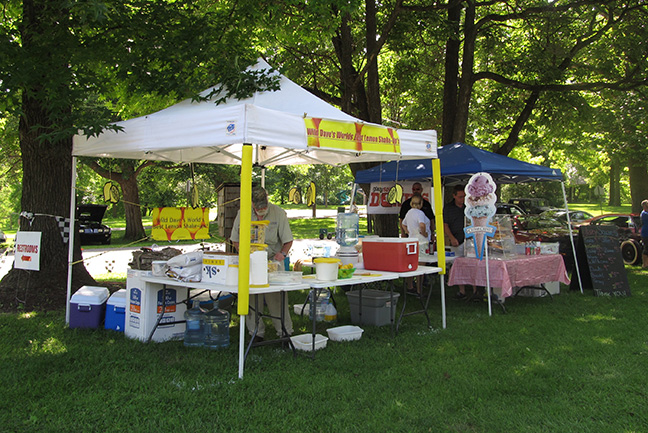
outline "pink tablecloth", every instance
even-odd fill
[[[562,256],[554,253],[554,255],[520,256],[513,259],[497,260],[489,259],[489,279],[491,287],[502,289],[502,297],[511,296],[513,287],[532,286],[554,281],[558,281],[568,285],[570,281],[567,274]],[[453,263],[450,271],[448,285],[467,285],[486,286],[486,260],[479,261],[477,258],[457,257]]]

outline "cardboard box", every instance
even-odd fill
[[[238,255],[236,254],[220,252],[210,252],[208,251],[203,253],[202,282],[207,282],[219,284],[226,284],[228,267],[231,265],[238,265]]]
[[[362,313],[360,316],[360,291],[350,291],[346,293],[348,299],[351,316],[351,322],[354,324],[363,324],[377,326],[381,326],[389,324],[395,319],[395,316],[399,293],[393,293],[393,310],[390,298],[390,293],[386,291],[371,289],[366,289],[361,291],[362,297]]]
[[[69,328],[99,328],[104,321],[106,306],[106,302],[108,298],[109,292],[106,287],[90,286],[83,286],[74,293],[70,300],[70,315]]]
[[[142,277],[151,276],[151,271],[129,270],[127,275],[126,302],[126,311],[124,331],[128,338],[137,339],[141,341],[147,341],[162,311],[162,297],[164,286],[160,284],[145,282]],[[185,323],[175,323],[184,320],[184,314],[187,305],[179,301],[185,300],[187,289],[168,286],[166,293],[165,309],[159,325],[153,334],[151,341],[160,342],[184,338]]]
[[[126,295],[126,289],[121,289],[111,295],[106,304],[106,308],[105,329],[109,329],[124,333],[125,317]]]
[[[404,272],[413,271],[418,268],[418,260],[419,256],[418,241],[414,238],[375,238],[365,239],[362,244],[362,249],[364,264],[364,268],[368,270],[378,270],[394,272]]]

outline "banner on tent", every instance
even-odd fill
[[[371,184],[370,191],[368,195],[367,214],[399,214],[401,203],[390,204],[388,200],[388,196],[390,189],[394,186],[394,182],[377,182]],[[412,185],[419,182],[423,188],[422,196],[433,205],[432,192],[432,183],[427,181],[402,181],[398,182],[403,189],[402,203],[412,196]]]
[[[356,151],[361,152],[400,153],[400,141],[398,133],[395,129],[378,125],[374,125],[317,118],[304,118],[307,131],[308,147],[314,147]]]
[[[152,215],[153,225],[151,235],[154,240],[188,240],[205,239],[209,238],[209,208],[175,207],[165,207],[163,208],[154,208]]]

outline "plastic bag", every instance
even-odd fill
[[[200,251],[196,251],[179,255],[172,258],[167,261],[167,265],[172,268],[175,267],[185,267],[194,265],[198,264],[198,265],[202,266],[203,254],[203,250],[198,250]]]
[[[188,266],[174,266],[169,268],[166,272],[166,276],[173,279],[184,282],[200,282],[202,277],[202,261],[200,264],[196,264]]]

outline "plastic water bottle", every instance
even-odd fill
[[[337,311],[334,305],[329,300],[329,302],[326,308],[324,319],[324,321],[328,322],[332,322],[336,320],[337,320]]]
[[[192,308],[185,311],[184,315],[186,322],[186,327],[184,335],[184,345],[190,347],[197,347],[203,345],[204,337],[204,313],[199,307],[199,301],[194,299]]]
[[[315,300],[315,317],[316,321],[324,321],[326,309],[329,303],[329,299],[330,295],[328,289],[322,289]],[[312,320],[312,310],[309,314]]]
[[[213,349],[225,348],[229,346],[230,338],[229,334],[230,314],[226,311],[219,309],[216,300],[213,309],[205,314],[204,319],[205,324],[204,339],[204,346]]]

